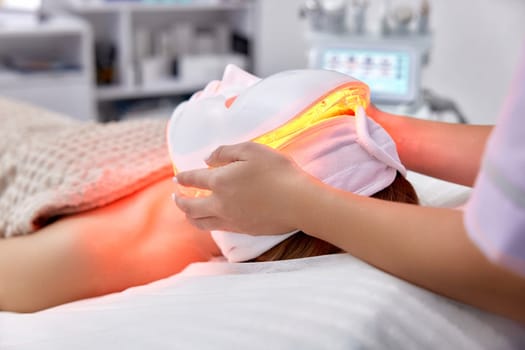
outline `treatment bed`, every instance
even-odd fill
[[[525,329],[513,322],[431,293],[383,272],[347,254],[336,255],[261,263],[229,263],[220,259],[190,265],[181,273],[153,283],[105,296],[76,302],[32,314],[0,313],[0,350],[113,349],[433,349],[525,349]],[[78,147],[77,128],[46,112],[0,99],[0,125],[5,134],[0,140],[0,171],[5,171],[24,158],[12,180],[14,184],[0,195],[0,214],[13,210],[10,221],[0,222],[8,234],[27,231],[33,223],[30,213],[65,213],[88,209],[132,192],[146,183],[171,174],[171,165],[166,166],[165,145],[161,142],[164,128],[149,128],[151,133],[142,144],[137,144],[137,135],[144,132],[145,123],[129,124],[125,130],[108,127],[101,130],[93,125],[83,126],[83,142],[91,141],[90,147]],[[459,207],[468,197],[470,189],[410,172],[409,177],[420,197],[421,205]],[[68,175],[68,182],[59,177],[44,177],[51,172]],[[24,128],[19,128],[28,115],[37,116]],[[92,166],[96,162],[108,161],[104,171]],[[43,178],[47,181],[31,187],[31,178]],[[24,136],[5,131],[9,127],[24,131]],[[122,158],[102,149],[123,152]],[[118,148],[110,137],[121,140]],[[122,164],[129,164],[123,175]],[[82,183],[82,196],[77,195]],[[112,190],[108,193],[101,184]],[[137,161],[147,159],[146,164]]]
[[[380,271],[347,254],[337,255],[263,263],[228,263],[221,260],[192,264],[181,273],[160,281],[107,296],[76,302],[33,314],[0,313],[0,350],[34,349],[97,349],[112,348],[135,349],[427,349],[525,349],[525,330],[515,323],[433,294]],[[423,205],[457,206],[466,200],[469,189],[411,173],[409,177],[419,194]]]

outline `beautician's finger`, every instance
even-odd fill
[[[210,182],[211,170],[209,169],[198,169],[179,173],[176,176],[178,183],[184,186],[210,190],[210,185],[209,187]]]
[[[216,217],[206,217],[208,218],[204,218],[196,219],[188,218],[188,221],[194,226],[202,230],[208,231],[217,230],[227,230],[226,226],[224,225],[223,221]]]
[[[190,198],[178,196],[175,196],[174,199],[175,203],[179,209],[185,213],[187,217],[194,219],[209,217],[215,215],[213,203],[211,196],[207,197]]]
[[[218,147],[206,160],[207,164],[212,167],[217,167],[225,165],[234,162],[247,160],[254,153],[259,145],[251,142],[246,142],[241,144],[222,146]]]

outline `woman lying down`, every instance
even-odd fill
[[[172,181],[173,166],[179,171],[202,167],[205,159],[218,145],[250,141],[245,147],[271,147],[277,149],[313,177],[334,188],[384,200],[417,204],[417,195],[404,177],[406,172],[397,155],[395,144],[386,132],[363,113],[368,101],[368,87],[348,77],[332,72],[311,71],[285,72],[261,81],[233,67],[228,67],[221,82],[213,82],[176,110],[167,128],[168,140],[166,145],[166,122],[161,120],[131,121],[105,125],[75,122],[0,100],[0,129],[3,135],[0,144],[0,233],[6,238],[0,241],[0,311],[31,312],[76,300],[112,293],[167,277],[179,272],[192,262],[204,261],[222,255],[232,262],[254,262],[305,257],[342,252],[340,248],[301,232],[285,232],[281,235],[256,237],[222,231],[209,232],[194,228],[173,202],[171,193],[176,192],[179,196],[206,197],[205,192],[180,186]]]
[[[75,300],[107,294],[176,274],[192,262],[205,261],[222,253],[231,261],[260,261],[296,258],[341,252],[337,247],[299,232],[278,237],[254,237],[223,232],[204,232],[193,227],[172,201],[171,194],[178,190],[172,179],[173,173],[166,143],[166,122],[161,120],[132,121],[106,125],[86,124],[44,115],[39,111],[1,101],[3,137],[1,165],[1,232],[6,239],[0,241],[0,309],[6,311],[31,312]],[[341,75],[315,72],[306,79],[324,81],[317,89],[305,88],[302,81],[291,81],[286,74],[255,84],[258,79],[230,66],[221,83],[213,83],[174,113],[169,130],[172,159],[179,169],[196,167],[217,144],[251,140],[292,120],[319,99],[333,107],[315,111],[318,120],[313,127],[280,145],[279,149],[294,159],[311,174],[336,187],[384,199],[418,203],[413,189],[403,176],[404,168],[399,162],[393,142],[381,128],[370,120],[366,121],[362,135],[353,116],[335,115],[352,112],[349,106],[368,92],[365,86]],[[276,102],[271,108],[262,106],[255,111],[250,125],[239,125],[250,116],[243,106],[246,100],[253,105],[261,95]],[[287,83],[295,90],[287,95],[287,101],[275,101],[274,84]],[[386,162],[372,156],[371,151],[380,151]],[[339,87],[346,92],[339,97],[331,90]],[[232,106],[226,107],[224,100],[236,96]],[[282,112],[286,107],[298,103],[286,116]],[[373,147],[359,142],[360,135]],[[348,100],[344,106],[333,98]]]

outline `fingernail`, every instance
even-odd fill
[[[212,153],[207,156],[204,160],[207,164],[211,159],[214,153],[213,151]]]
[[[178,184],[179,182],[177,178],[178,177],[173,177],[172,179],[173,183]]]
[[[177,198],[177,195],[174,193],[172,193],[171,196],[173,202],[175,202]]]

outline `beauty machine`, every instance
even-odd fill
[[[306,0],[300,14],[308,20],[309,26],[306,35],[309,48],[309,68],[331,70],[346,74],[366,83],[370,88],[372,102],[384,109],[394,112],[417,113],[426,102],[421,86],[423,66],[428,63],[432,44],[432,34],[429,28],[430,2],[426,0],[363,0],[359,1],[331,0]],[[344,17],[335,21],[334,16]]]
[[[384,41],[364,41],[360,42],[348,42],[318,45],[311,50],[310,67],[336,71],[349,75],[366,83],[370,88],[372,102],[379,104],[414,104],[418,101],[421,81],[421,54],[413,47],[398,45]]]

